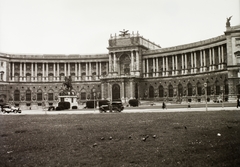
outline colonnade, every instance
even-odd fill
[[[118,69],[118,65],[119,67],[120,63],[118,63],[121,56],[120,54],[120,56],[116,56],[116,52],[110,52],[109,55],[109,70],[110,68],[109,72],[111,73],[112,72],[119,72]],[[137,71],[141,70],[139,68],[139,66],[140,63],[139,62],[140,60],[138,51],[133,50],[129,51],[132,53],[130,53],[131,61],[130,72]]]
[[[19,80],[17,81],[27,81],[35,82],[39,81],[38,76],[41,75],[41,81],[59,81],[64,79],[60,77],[71,76],[72,76],[72,79],[76,81],[87,80],[91,81],[92,80],[99,80],[100,76],[105,72],[106,74],[108,71],[108,62],[63,62],[65,63],[59,62],[27,62],[12,62],[11,61],[10,66],[9,74],[11,81],[15,81],[15,75],[18,74],[19,76]],[[27,74],[30,74],[29,79],[30,80],[27,80]],[[31,66],[27,70],[27,64]],[[20,66],[17,69],[16,66]],[[97,77],[93,79],[93,76]],[[51,75],[51,80],[50,78]]]
[[[147,57],[143,59],[143,76],[146,77],[171,76],[178,75],[195,74],[193,73],[212,71],[217,70],[221,70],[225,68],[224,64],[226,64],[224,56],[226,51],[226,47],[225,45],[221,45],[221,46],[214,47],[201,50],[193,51],[184,53],[159,56],[161,55],[151,56]]]

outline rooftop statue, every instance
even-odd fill
[[[123,31],[119,31],[121,32],[120,36],[125,37],[127,35],[129,35],[128,31],[130,30],[125,30],[124,28]]]
[[[232,17],[233,16],[231,16],[227,18],[226,27],[230,27],[230,21]]]

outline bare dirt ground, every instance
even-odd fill
[[[181,112],[139,113],[115,113],[95,114],[67,115],[63,114],[59,115],[0,115],[0,166],[104,166],[102,167],[117,166],[189,166],[199,167],[214,166],[240,166],[240,111],[213,111],[209,112]]]

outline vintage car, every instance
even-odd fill
[[[121,101],[112,101],[110,104],[110,102],[107,104],[102,105],[99,107],[99,111],[100,113],[109,111],[110,112],[121,112],[124,108],[124,107]]]
[[[5,113],[11,113],[12,112],[17,113],[21,113],[21,111],[19,107],[9,106],[11,105],[6,104],[2,106],[2,112]]]

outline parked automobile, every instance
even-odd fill
[[[5,113],[11,113],[12,112],[17,113],[21,113],[21,111],[19,107],[11,106],[7,104],[6,104],[2,106],[2,112]]]
[[[124,108],[124,107],[121,101],[114,101],[110,103],[110,101],[108,104],[102,105],[99,107],[99,111],[100,113],[109,111],[110,112],[121,112]]]
[[[21,113],[21,109],[19,107],[15,106],[11,106],[12,112],[19,113]]]

